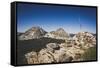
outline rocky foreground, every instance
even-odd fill
[[[90,49],[88,48],[96,47],[96,37],[91,34],[92,33],[86,32],[79,32],[79,33],[74,36],[75,37],[70,37],[64,40],[66,41],[63,43],[58,44],[60,43],[49,43],[45,45],[46,47],[42,49],[38,52],[34,51],[34,48],[33,51],[30,52],[25,54],[25,58],[26,58],[28,64],[33,64],[48,63],[52,63],[65,62],[69,62],[80,61],[84,61],[85,59],[81,57],[84,53],[85,55],[86,50]]]

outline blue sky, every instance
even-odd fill
[[[18,25],[17,23],[18,32],[24,32],[28,29],[34,26],[38,26],[43,28],[45,30],[49,32],[49,31],[53,31],[59,28],[63,28],[66,32],[73,33],[81,32],[80,31],[80,23],[82,27],[81,31],[86,31],[94,33],[96,33],[96,8],[81,7],[67,6],[69,7],[65,6],[67,7],[63,6],[55,6],[49,5],[51,6],[46,5],[26,4],[20,3],[18,4],[17,5],[17,21]]]

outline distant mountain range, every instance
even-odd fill
[[[68,37],[72,37],[76,34],[70,33],[69,35],[63,28],[59,28],[55,31],[47,32],[43,29],[39,27],[33,27],[29,29],[23,33],[19,32],[17,34],[19,40],[26,40],[33,39],[37,39],[45,37],[48,38],[61,39],[67,39]],[[91,33],[95,36],[97,35],[95,34]]]

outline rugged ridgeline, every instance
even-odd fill
[[[36,39],[43,37],[47,32],[41,28],[39,27],[33,27],[31,28],[24,33],[22,34],[18,37],[20,39],[18,40],[23,40]]]
[[[45,37],[48,38],[61,39],[68,39],[69,35],[69,34],[65,32],[63,28],[60,28],[55,31],[47,32],[41,28],[39,27],[32,27],[32,28],[28,30],[24,33],[18,33],[18,39],[21,40],[26,40],[33,39],[37,39]]]
[[[63,62],[67,62],[80,61],[84,61],[85,59],[81,57],[86,53],[86,51],[90,48],[95,48],[96,46],[96,39],[91,33],[87,32],[80,32],[73,37],[74,38],[69,38],[64,41],[66,42],[60,43],[49,43],[45,45],[46,47],[37,52],[33,50],[33,51],[30,52],[25,54],[25,58],[27,59],[27,63],[29,64],[33,64],[48,63],[52,63]],[[89,59],[92,60],[97,60],[95,59]],[[59,33],[59,30],[58,31]]]
[[[65,32],[63,28],[60,28],[55,31],[48,32],[44,37],[46,37],[58,39],[68,39],[69,35],[69,34]]]

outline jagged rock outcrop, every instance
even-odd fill
[[[50,43],[46,45],[48,51],[54,52],[54,50],[58,50],[60,48],[58,44],[56,43]]]
[[[33,52],[31,52],[26,54],[26,58],[28,62],[28,64],[31,64],[33,60],[33,64],[35,64],[38,63],[36,64],[43,63],[52,63],[65,62],[71,62],[75,59],[76,55],[77,53],[77,55],[80,54],[81,50],[78,50],[77,48],[77,50],[73,47],[69,48],[71,47],[63,47],[62,44],[50,43],[48,45],[47,43],[47,48],[41,49],[36,55],[36,52],[31,53]],[[66,46],[66,44],[63,45]],[[38,57],[37,55],[38,53]],[[77,59],[79,59],[78,57]],[[37,59],[37,63],[36,61]],[[61,48],[58,48],[59,47]],[[30,57],[27,57],[28,56]]]
[[[70,62],[79,61],[83,61],[84,59],[82,57],[83,54],[85,53],[86,49],[93,47],[97,46],[96,45],[96,39],[91,33],[87,32],[81,32],[77,34],[72,38],[70,38],[65,41],[65,43],[57,44],[59,43],[49,43],[45,46],[47,47],[42,49],[38,52],[31,52],[26,54],[25,56],[28,62],[28,64],[32,64],[47,63],[51,63],[66,62]]]
[[[47,32],[42,29],[43,28],[37,27],[32,27],[32,28],[28,30],[20,36],[19,35],[19,40],[23,40],[36,39],[43,37],[46,33]]]
[[[48,32],[44,37],[46,37],[58,39],[67,39],[69,37],[68,33],[65,32],[64,29],[60,28],[55,31]]]
[[[93,36],[94,35],[88,32],[80,32],[73,37],[74,43],[75,44],[82,47],[86,49],[90,47],[94,47],[96,44],[96,38]]]
[[[62,54],[64,52],[68,55],[72,57],[74,59],[71,61],[74,61],[78,55],[79,56],[81,57],[82,54],[84,54],[84,50],[83,50],[78,46],[73,45],[75,44],[69,43],[62,43],[58,46],[60,46],[60,51],[62,51]],[[77,58],[78,61],[80,58]]]
[[[35,52],[33,51],[29,53],[25,54],[25,56],[27,60],[28,64],[32,64],[33,62],[33,64],[46,63],[51,63],[64,62],[71,62],[73,59],[73,57],[67,54],[66,51],[63,50],[59,48],[60,46],[59,47],[60,44],[53,43],[49,43],[48,45],[47,43],[47,48],[42,49],[38,52]],[[53,47],[53,45],[54,45],[54,46]]]
[[[56,62],[54,58],[53,53],[51,51],[47,51],[49,50],[45,48],[41,50],[40,51],[38,55],[39,63],[51,63]]]
[[[30,64],[34,64],[32,63],[37,64],[38,62],[38,57],[37,52],[33,51],[32,52],[25,54],[26,60],[27,58],[27,63]]]

